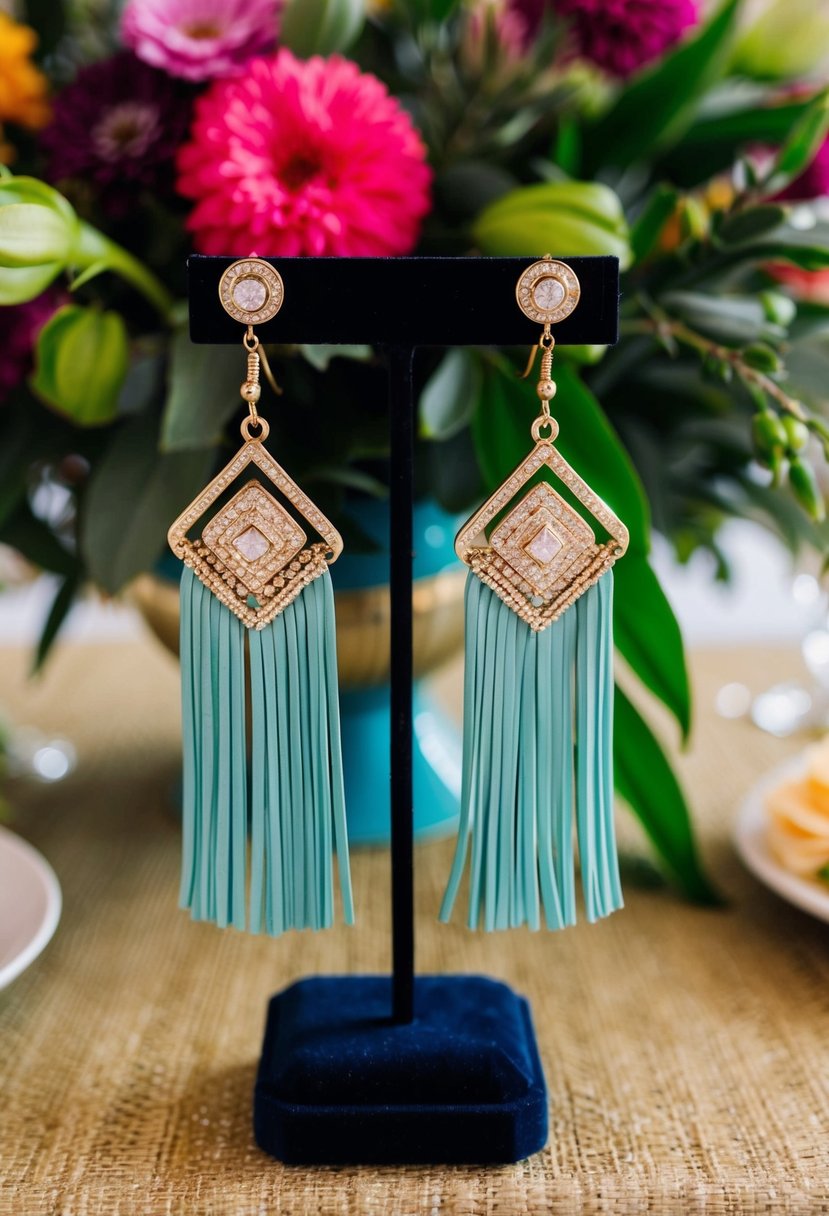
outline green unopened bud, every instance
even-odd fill
[[[765,411],[756,415],[752,422],[752,433],[755,449],[760,457],[765,459],[776,453],[781,454],[787,448],[788,438],[786,430],[781,419],[775,414],[769,411]]]
[[[749,367],[771,375],[781,370],[782,364],[779,356],[773,348],[764,343],[757,342],[751,344],[744,348],[742,355],[743,360]]]
[[[791,324],[797,314],[797,307],[794,301],[788,296],[776,291],[770,290],[761,293],[759,298],[764,311],[765,316],[768,321],[786,328]]]
[[[776,489],[783,485],[787,469],[787,463],[784,455],[781,449],[776,449],[768,456],[767,465],[772,474],[772,488]]]
[[[706,236],[708,229],[709,217],[705,207],[699,200],[691,196],[686,196],[682,201],[678,210],[678,216],[680,231],[682,238],[700,240]]]
[[[809,440],[809,429],[804,423],[789,415],[782,419],[787,438],[787,447],[790,452],[800,452],[805,448]]]
[[[789,481],[794,495],[810,517],[817,522],[822,522],[826,516],[825,502],[819,489],[813,467],[797,457],[791,460],[789,468]]]

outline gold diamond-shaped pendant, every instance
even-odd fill
[[[462,561],[536,632],[545,629],[608,570],[628,546],[628,529],[564,459],[550,441],[541,439],[525,460],[458,533],[454,548]],[[608,541],[597,542],[592,526],[547,482],[541,482],[520,497],[523,487],[546,465],[608,534]],[[517,497],[518,501],[487,538],[486,529]]]
[[[250,628],[264,628],[342,553],[343,543],[338,531],[262,445],[268,429],[263,419],[258,420],[263,431],[256,439],[243,427],[246,442],[232,460],[174,522],[167,536],[171,548],[217,598]],[[321,539],[309,544],[306,532],[263,483],[254,479],[245,483],[229,501],[207,520],[200,536],[192,540],[187,534],[251,465],[255,466]]]

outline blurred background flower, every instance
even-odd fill
[[[59,305],[59,296],[54,291],[49,290],[29,301],[3,310],[3,353],[0,362],[0,406],[4,405],[15,389],[19,388],[33,368],[35,340],[43,326]]]
[[[91,189],[104,211],[121,216],[136,205],[136,192],[145,191],[171,195],[173,159],[187,131],[192,98],[164,73],[142,62],[129,52],[123,52],[80,69],[73,81],[56,96],[53,119],[41,133],[40,143],[47,156],[46,172],[52,182],[75,181]]]
[[[278,0],[128,0],[121,19],[121,35],[124,45],[133,49],[140,59],[177,77],[192,81],[200,81],[236,73],[253,56],[271,48],[276,40]]]
[[[14,158],[14,146],[3,137],[3,124],[12,123],[34,131],[45,124],[49,116],[47,79],[31,60],[38,40],[34,29],[15,21],[5,12],[0,9],[0,163],[11,163]]]
[[[700,20],[696,0],[514,0],[517,9],[525,18],[530,29],[537,29],[546,8],[566,23],[572,51],[615,77],[626,78],[660,57]]]
[[[251,59],[242,79],[214,84],[198,101],[190,140],[178,154],[178,191],[197,202],[186,224],[202,252],[249,254],[254,247],[287,256],[376,256],[408,253],[414,248],[423,215],[428,211],[430,172],[426,164],[426,150],[408,116],[379,80],[342,58],[299,60],[283,49],[271,59]]]

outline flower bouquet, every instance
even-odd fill
[[[621,341],[614,349],[562,348],[555,362],[563,453],[628,524],[632,544],[617,573],[616,644],[634,677],[671,711],[683,739],[690,728],[690,696],[680,631],[647,558],[652,528],[669,538],[680,558],[706,547],[727,575],[716,532],[729,515],[762,519],[792,546],[827,543],[820,475],[829,442],[824,410],[829,377],[829,229],[823,197],[829,186],[829,93],[821,79],[829,22],[808,0],[768,0],[748,18],[735,0],[702,14],[695,0],[285,0],[32,0],[14,17],[0,13],[0,321],[0,540],[56,577],[56,594],[37,653],[42,662],[78,590],[90,582],[112,594],[159,560],[168,524],[219,464],[238,411],[238,351],[189,345],[185,322],[187,252],[270,256],[615,254],[623,269]],[[355,548],[367,543],[353,508],[359,498],[387,493],[385,383],[372,348],[274,348],[270,352],[292,408],[272,412],[273,447]],[[465,349],[421,359],[419,491],[454,512],[480,500],[518,462],[535,408],[534,392],[514,375],[521,352]],[[616,786],[643,823],[668,873],[694,899],[714,898],[695,851],[687,804],[662,748],[637,704],[619,689],[616,702]],[[334,378],[337,432],[317,434],[312,464],[302,439]]]

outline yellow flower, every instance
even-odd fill
[[[48,121],[50,113],[47,101],[47,79],[30,60],[37,43],[37,36],[30,27],[16,22],[4,12],[0,11],[0,123],[10,122],[32,129],[40,128]],[[13,151],[3,138],[2,125],[0,125],[0,161],[8,161]]]

